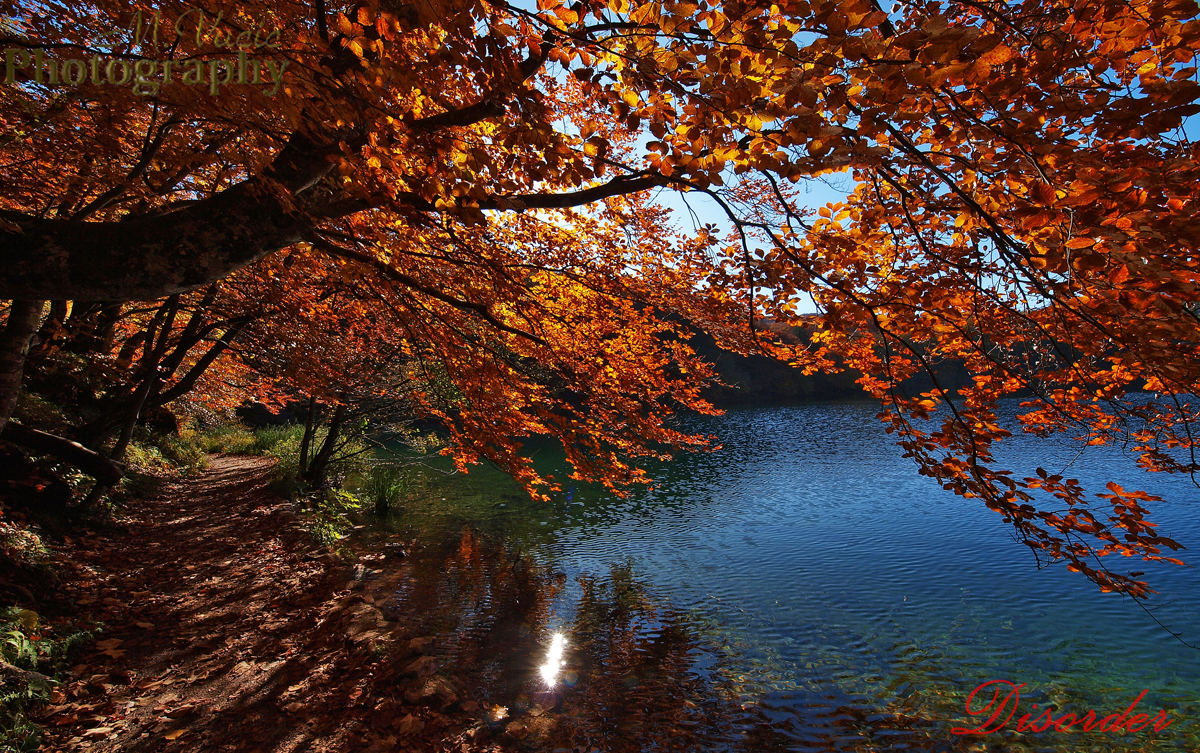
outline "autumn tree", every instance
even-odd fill
[[[6,2],[5,58],[14,80],[3,88],[4,185],[0,215],[1,296],[12,299],[0,362],[0,420],[10,412],[25,345],[42,320],[43,301],[151,300],[200,288],[282,250],[334,259],[355,284],[378,289],[378,307],[410,332],[409,347],[430,347],[458,395],[455,407],[421,406],[452,425],[465,459],[493,456],[536,485],[514,437],[546,432],[562,438],[579,475],[618,483],[636,480],[636,456],[698,441],[664,429],[661,416],[677,404],[705,408],[696,391],[706,372],[683,344],[688,325],[708,329],[727,347],[764,350],[810,371],[850,365],[885,406],[884,417],[924,473],[1001,513],[1036,552],[1078,570],[1107,590],[1145,596],[1147,584],[1104,566],[1109,553],[1157,560],[1176,545],[1147,522],[1148,496],[1114,487],[1090,499],[1076,483],[1031,468],[1014,475],[994,465],[990,446],[1004,438],[997,401],[1021,394],[1024,429],[1039,434],[1067,432],[1093,443],[1129,441],[1147,469],[1194,473],[1191,394],[1197,393],[1196,150],[1183,127],[1196,108],[1197,6],[1192,0],[1134,1],[916,2],[885,9],[871,0],[774,2],[503,2],[433,0],[426,2],[239,3],[203,8],[180,3],[58,2],[39,12]],[[724,215],[729,239],[714,225],[678,238],[644,195],[653,188],[707,196]],[[974,381],[963,390],[904,394],[903,380],[946,359],[964,362]],[[819,330],[803,347],[779,342],[752,326],[760,318],[794,322],[806,298],[816,303]],[[845,202],[810,210],[801,184],[840,175],[855,185]],[[145,78],[111,83],[138,69]]]

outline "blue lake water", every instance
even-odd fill
[[[393,529],[452,539],[464,527],[523,552],[548,571],[564,573],[546,604],[524,627],[525,653],[534,653],[553,632],[577,633],[591,654],[575,656],[569,638],[564,670],[581,665],[559,688],[563,713],[600,719],[574,726],[570,745],[609,747],[601,730],[623,714],[648,714],[656,692],[697,698],[617,736],[628,741],[659,724],[675,724],[677,734],[645,738],[630,749],[893,750],[1200,751],[1200,651],[1182,645],[1127,597],[1106,593],[1060,564],[1041,569],[1000,518],[977,500],[962,500],[916,472],[878,422],[873,402],[743,409],[687,422],[690,429],[719,436],[722,450],[679,458],[653,470],[659,487],[621,500],[592,487],[573,486],[550,503],[532,503],[507,476],[487,466],[449,477],[431,469],[422,473],[423,487],[390,523]],[[1040,466],[1102,492],[1107,480],[1160,495],[1169,501],[1149,506],[1160,531],[1184,545],[1183,560],[1200,562],[1200,491],[1186,478],[1141,473],[1118,447],[1081,447],[1070,439],[1017,436],[1002,445],[999,457],[1022,477]],[[1142,570],[1157,593],[1148,604],[1160,622],[1200,646],[1200,570],[1109,558],[1115,571]],[[1125,710],[1143,690],[1149,690],[1134,713],[1166,711],[1174,724],[1158,733],[1015,732],[1018,717],[1053,704],[1055,717],[1095,709],[1100,716]],[[963,711],[967,696],[977,685],[996,678],[1022,684],[1019,711],[1002,731],[987,736],[953,735],[950,727],[980,725]],[[600,683],[606,667],[623,682],[606,690],[639,700],[636,712],[587,690]],[[601,642],[583,626],[601,613],[625,633],[624,643]],[[544,446],[533,451],[540,468],[565,474],[560,453]],[[635,608],[613,594],[636,582]]]

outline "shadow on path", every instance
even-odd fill
[[[403,669],[428,642],[416,641],[351,590],[351,568],[315,547],[287,504],[267,488],[271,462],[261,458],[215,456],[207,472],[171,485],[157,499],[133,501],[117,529],[77,541],[75,556],[92,577],[64,584],[84,613],[106,624],[93,652],[84,657],[41,716],[47,728],[47,750],[156,752],[165,750],[260,752],[458,749],[470,718],[448,716],[426,705],[405,706]],[[434,698],[447,713],[454,704]]]

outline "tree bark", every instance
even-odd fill
[[[164,214],[127,217],[118,222],[89,222],[35,217],[8,210],[0,210],[0,263],[6,274],[0,278],[0,299],[50,297],[78,301],[145,301],[185,292],[221,279],[271,253],[312,237],[313,222],[304,207],[308,190],[333,167],[327,156],[338,152],[295,133],[265,175],[252,177],[218,194]],[[498,196],[471,201],[475,209],[523,211],[544,208],[567,208],[665,185],[670,181],[659,175],[639,173],[616,177],[606,183],[573,192]],[[317,221],[371,209],[374,201],[350,199],[323,202],[321,206],[309,207]],[[438,115],[414,124],[440,128],[464,124],[496,113],[486,107]],[[394,203],[425,212],[446,211],[415,194],[399,194]]]
[[[327,435],[320,448],[310,465],[304,479],[307,486],[311,489],[317,489],[324,485],[327,475],[329,463],[333,456],[340,434],[340,430],[347,411],[345,404],[339,404],[335,410],[330,422]]]
[[[71,313],[64,325],[66,335],[63,349],[81,356],[87,357],[110,346],[116,323],[120,319],[122,303],[92,303],[72,302]]]
[[[35,217],[8,210],[0,210],[7,226],[0,231],[0,299],[50,297],[75,301],[126,301],[153,300],[212,283],[271,253],[301,240],[311,224],[296,203],[296,196],[312,187],[333,168],[326,155],[337,151],[295,133],[264,175],[252,177],[218,194],[165,214],[128,217],[118,222],[89,222]],[[32,291],[52,291],[36,297]]]
[[[246,319],[232,321],[230,328],[225,331],[216,342],[178,382],[166,391],[154,397],[151,407],[157,407],[165,404],[191,391],[197,381],[222,353],[230,347],[236,338],[240,335],[251,320]],[[165,373],[164,376],[170,376],[175,370],[171,369],[170,373]]]
[[[40,673],[19,668],[0,659],[0,674],[11,676],[29,682],[35,682],[55,685],[56,681],[49,677]]]
[[[121,465],[78,443],[13,422],[9,422],[0,433],[0,438],[39,453],[50,455],[66,462],[96,479],[98,483],[108,486],[114,485],[124,474],[124,469]]]
[[[299,451],[298,466],[298,470],[299,474],[302,479],[307,476],[309,451],[315,429],[315,422],[317,403],[315,394],[310,394],[306,418],[305,428]]]
[[[123,458],[124,453],[132,439],[133,432],[137,424],[148,395],[156,387],[157,380],[154,376],[148,375],[136,393],[125,418],[125,422],[122,427],[122,431],[110,454],[110,458],[119,463]]]
[[[179,305],[179,294],[171,296],[160,310],[165,320],[158,331],[157,342],[155,338],[155,323],[151,324],[146,341],[143,362],[143,380],[131,403],[122,432],[110,455],[113,460],[120,461],[132,438],[132,434],[149,396],[156,393],[160,382],[159,365],[166,349]]]
[[[174,384],[164,391],[148,394],[142,407],[141,414],[151,409],[160,407],[190,392],[200,378],[231,345],[244,329],[249,320],[243,319],[234,321],[206,353]],[[74,430],[72,434],[77,440],[94,447],[107,438],[128,415],[131,408],[139,398],[140,382],[130,392],[108,406],[102,415]],[[174,373],[174,368],[165,358],[157,378],[159,386]]]
[[[31,339],[37,330],[42,310],[43,300],[12,300],[4,332],[0,336],[0,432],[4,429],[15,408],[23,373],[24,365]]]
[[[37,333],[38,352],[47,352],[53,347],[52,342],[62,337],[64,333],[63,326],[68,310],[68,302],[64,300],[56,300],[51,302],[51,306],[49,315]]]

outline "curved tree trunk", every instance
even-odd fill
[[[24,365],[31,339],[36,332],[39,324],[44,301],[36,300],[12,300],[6,325],[0,337],[0,432],[4,429],[15,408],[22,379]]]
[[[68,463],[96,479],[98,483],[107,487],[116,484],[124,474],[123,466],[82,445],[67,439],[30,428],[19,423],[9,422],[0,433],[0,438],[39,453],[50,455]]]
[[[175,384],[163,391],[157,391],[164,381],[173,375],[183,356],[162,366],[161,373],[156,376],[155,390],[147,393],[138,411],[144,417],[148,411],[165,405],[191,391],[199,379],[231,345],[243,331],[249,319],[234,320],[231,327],[224,332],[214,344]],[[127,417],[131,409],[143,398],[139,397],[142,382],[137,384],[131,392],[109,406],[102,415],[72,431],[74,438],[86,445],[96,447],[113,433]],[[179,346],[176,354],[190,350],[191,345],[187,341]]]
[[[166,349],[179,305],[180,295],[176,294],[170,297],[156,316],[156,322],[152,323],[148,331],[145,346],[145,354],[142,364],[143,379],[128,407],[128,411],[120,437],[109,455],[115,461],[121,461],[149,396],[157,392],[160,381],[159,365]],[[159,314],[163,317],[161,327],[156,326]]]
[[[296,196],[308,190],[334,167],[325,155],[337,152],[337,146],[321,145],[295,132],[264,175],[251,177],[217,194],[168,213],[129,217],[121,221],[91,222],[42,218],[0,209],[0,218],[7,222],[0,229],[0,297],[35,297],[32,291],[51,290],[54,297],[77,301],[116,301],[152,300],[212,283],[269,254],[304,239],[311,222],[295,204]]]
[[[347,411],[345,404],[339,404],[331,417],[327,435],[304,475],[303,479],[309,489],[317,489],[323,486],[327,480],[328,470],[339,440],[343,421]]]

